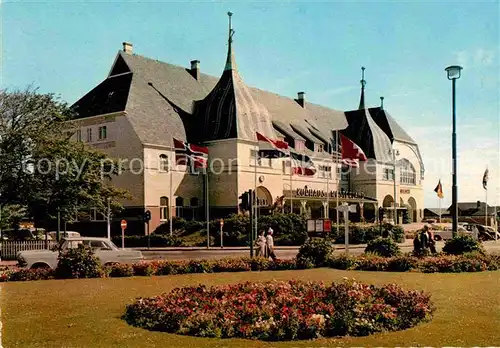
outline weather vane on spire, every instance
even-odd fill
[[[232,42],[232,36],[233,36],[235,32],[232,28],[232,23],[231,18],[233,14],[233,13],[229,11],[227,14],[229,18],[229,42]]]
[[[364,80],[364,75],[365,67],[360,68],[362,69],[362,80],[360,81],[363,88],[365,87],[366,83],[365,78]]]

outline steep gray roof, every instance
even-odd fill
[[[170,146],[172,137],[194,141],[197,139],[188,139],[190,130],[200,126],[200,122],[193,113],[195,102],[205,99],[218,83],[220,78],[200,73],[198,80],[193,77],[188,69],[138,55],[119,51],[109,77],[85,96],[73,105],[81,110],[90,109],[82,113],[80,117],[97,115],[106,111],[125,111],[134,129],[143,143]],[[277,126],[294,138],[304,140],[302,136],[292,129],[291,124],[301,131],[308,132],[308,139],[315,141],[332,141],[332,131],[345,129],[348,125],[345,112],[307,102],[302,106],[294,99],[256,88],[243,85],[243,81],[237,81],[244,86],[245,100],[255,101],[259,108],[268,113],[276,131]],[[388,114],[384,112],[384,117],[373,117],[373,122],[382,124],[385,120],[397,139],[415,143]],[[98,107],[92,104],[106,103],[114,89],[120,93],[114,93],[117,101],[112,103],[111,107]],[[387,133],[385,127],[380,128]],[[120,86],[116,84],[123,81]]]
[[[193,121],[193,115],[186,116],[189,120],[183,121],[170,104],[166,102],[165,98],[186,113],[193,114],[194,102],[204,99],[219,82],[219,78],[201,73],[198,81],[191,75],[188,69],[134,54],[129,54],[121,51],[117,54],[122,57],[133,73],[132,85],[130,91],[126,110],[136,131],[143,142],[161,145],[168,145],[172,136],[186,139],[185,128],[186,121]],[[316,132],[326,139],[332,139],[331,130],[346,128],[347,122],[343,112],[307,102],[304,108],[293,99],[251,87],[247,87],[253,99],[263,106],[269,113],[271,120],[283,126],[284,130],[294,134],[295,138],[303,140],[302,136],[293,131],[289,124],[297,125],[303,129],[314,127]],[[147,84],[151,82],[158,91]],[[158,125],[162,122],[166,123],[164,127]],[[161,111],[162,106],[166,109]]]

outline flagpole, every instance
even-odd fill
[[[171,145],[171,156],[172,160],[169,162],[170,164],[169,193],[169,223],[169,228],[170,236],[174,235],[173,234],[173,221],[172,223],[173,217],[173,186],[172,181],[173,171],[173,164],[176,157],[173,142],[172,140]]]
[[[327,177],[326,180],[326,207],[325,218],[328,219],[329,217],[329,177],[331,172],[331,167],[330,164],[327,159],[327,168],[329,168],[330,170],[326,172]]]
[[[258,146],[258,142],[255,147],[255,151],[256,155],[255,157],[254,176],[254,193],[255,199],[252,200],[253,205],[255,205],[251,208],[254,209],[254,231],[255,229],[253,236],[254,236],[253,240],[256,240],[257,234],[257,230],[258,226],[257,221],[258,217],[257,216],[258,211],[257,204],[257,166],[259,157]]]
[[[339,230],[339,209],[338,211],[339,203],[339,181],[340,183],[338,172],[337,174],[338,160],[338,136],[339,134],[337,129],[336,132],[336,137],[335,135],[336,147],[335,145],[336,151],[335,156],[336,160],[335,163],[336,163],[335,167],[336,187],[336,230],[338,236]]]
[[[441,215],[442,217],[441,208],[441,198],[438,197],[439,214],[439,223],[441,223]]]
[[[293,171],[292,164],[292,155],[290,150],[290,171],[289,175],[290,175],[289,179],[290,181],[290,205],[291,211],[289,212],[293,213],[293,199],[292,176],[292,169]]]
[[[210,229],[209,206],[209,189],[208,170],[208,165],[206,169],[205,167],[205,187],[206,193],[205,191],[206,207],[206,222],[207,228],[206,226],[207,232],[207,248],[210,248],[210,244],[209,233]]]
[[[485,192],[485,226],[488,226],[488,209],[487,200],[488,196],[487,192],[488,194],[488,190],[486,187]]]

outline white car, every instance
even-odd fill
[[[442,230],[433,230],[434,236],[434,240],[438,241],[441,240],[448,240],[453,238],[453,235],[452,228],[447,226]],[[467,235],[472,236],[472,232],[467,230],[463,227],[459,225],[457,227],[457,235]]]
[[[71,237],[62,239],[59,245],[59,249],[63,251],[69,249],[77,248],[80,245],[89,246],[103,265],[118,263],[128,264],[138,262],[144,259],[142,252],[129,249],[119,249],[116,245],[106,238],[80,237],[72,238]],[[22,251],[17,254],[18,263],[20,267],[33,268],[47,268],[56,269],[58,262],[59,251],[51,250],[32,250],[30,251]]]

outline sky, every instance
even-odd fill
[[[199,59],[202,72],[219,76],[223,70],[227,46],[227,11],[233,11],[234,47],[239,72],[246,84],[294,98],[298,91],[304,91],[308,101],[341,110],[352,110],[358,107],[361,66],[366,68],[366,105],[380,106],[380,96],[384,96],[384,107],[419,145],[425,165],[425,207],[438,207],[438,200],[433,190],[440,178],[444,189],[443,208],[451,203],[451,83],[446,76],[445,67],[457,64],[463,67],[462,75],[457,84],[458,201],[485,201],[485,190],[481,187],[484,170],[489,168],[488,203],[500,205],[500,191],[499,28],[500,2],[358,1],[345,2],[331,1],[261,1],[255,2],[175,1],[5,1],[1,4],[1,53],[0,86],[7,89],[23,88],[30,84],[39,87],[41,92],[55,93],[71,104],[105,79],[123,40],[134,44],[134,53],[189,68],[190,60]]]

